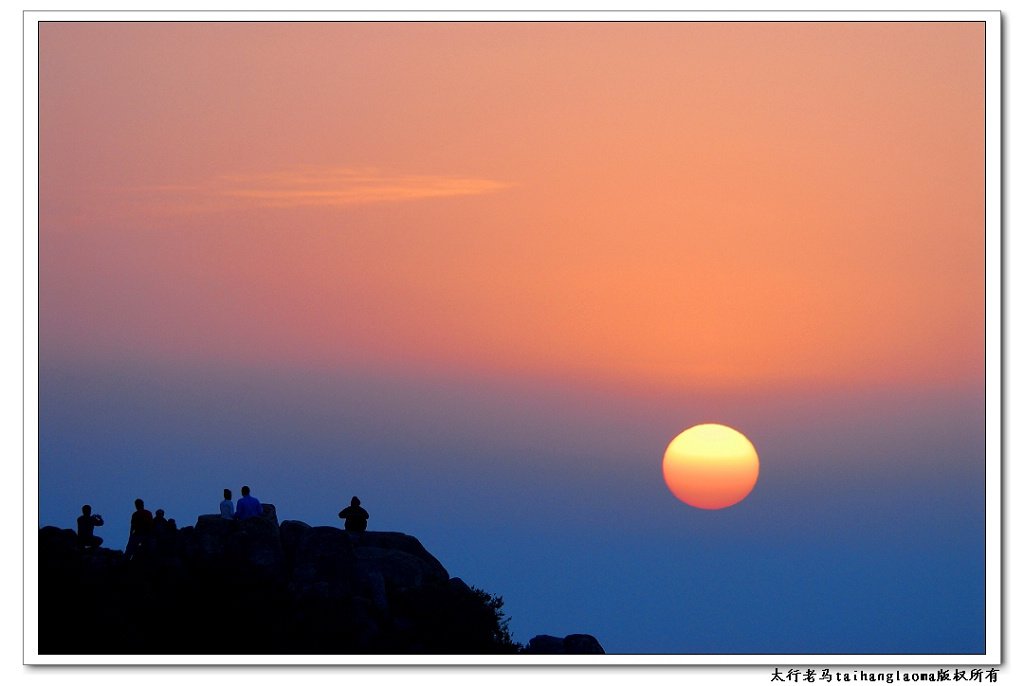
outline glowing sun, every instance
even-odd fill
[[[668,487],[677,498],[692,506],[705,509],[721,509],[735,504],[745,498],[753,488],[759,475],[759,460],[753,445],[742,433],[721,424],[700,424],[680,433],[667,447],[663,461],[664,478]]]

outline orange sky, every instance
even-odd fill
[[[718,387],[819,384],[981,383],[984,367],[984,24],[862,23],[461,24],[42,24],[40,31],[40,313],[42,356],[121,355],[342,365],[357,359],[600,380],[618,384]]]

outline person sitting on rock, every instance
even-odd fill
[[[104,522],[101,516],[97,514],[91,514],[91,505],[82,505],[82,515],[77,518],[78,530],[78,542],[82,549],[93,547],[99,547],[102,542],[102,538],[94,535],[93,532],[95,526],[103,526]]]
[[[129,540],[125,550],[126,557],[130,560],[143,542],[147,540],[151,533],[152,529],[153,517],[151,513],[144,508],[144,502],[141,498],[134,501],[136,509],[131,518]]]
[[[262,506],[256,498],[250,495],[250,490],[248,486],[243,486],[241,490],[242,496],[237,503],[235,516],[238,520],[243,521],[250,517],[262,515],[263,511]]]
[[[235,516],[234,511],[234,507],[232,499],[232,493],[230,489],[224,489],[223,492],[224,499],[220,504],[220,512],[222,518],[233,520]]]
[[[369,515],[367,511],[360,506],[360,500],[354,496],[351,501],[351,505],[343,509],[337,516],[345,520],[345,529],[352,531],[365,531],[367,527],[367,522]]]

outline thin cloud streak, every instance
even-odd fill
[[[102,210],[96,206],[78,214],[80,220],[149,214],[165,215],[206,213],[245,210],[257,208],[280,209],[307,207],[340,207],[433,198],[488,194],[509,188],[514,184],[494,180],[435,175],[385,175],[374,169],[356,169],[331,167],[263,174],[243,174],[221,175],[202,185],[174,184],[118,189],[112,192],[119,197],[112,201],[109,197]]]
[[[218,178],[209,192],[216,197],[250,200],[259,207],[291,207],[315,205],[337,206],[411,200],[425,198],[485,194],[508,188],[511,184],[492,180],[429,175],[387,176],[372,170],[343,169],[310,170],[305,172],[242,176],[223,176]]]

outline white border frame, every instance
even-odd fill
[[[322,11],[27,11],[23,14],[24,198],[24,463],[24,663],[42,665],[444,665],[796,665],[833,667],[834,671],[857,671],[867,664],[894,668],[867,670],[895,672],[898,665],[997,665],[1002,663],[1002,412],[1002,75],[1001,14],[997,11],[626,11]],[[172,21],[555,21],[738,21],[761,22],[806,21],[977,21],[986,23],[986,145],[986,344],[986,651],[984,655],[641,655],[565,656],[524,655],[508,656],[371,656],[349,655],[328,656],[122,655],[38,655],[38,619],[34,610],[38,592],[38,380],[38,304],[38,69],[38,23],[44,21]]]

